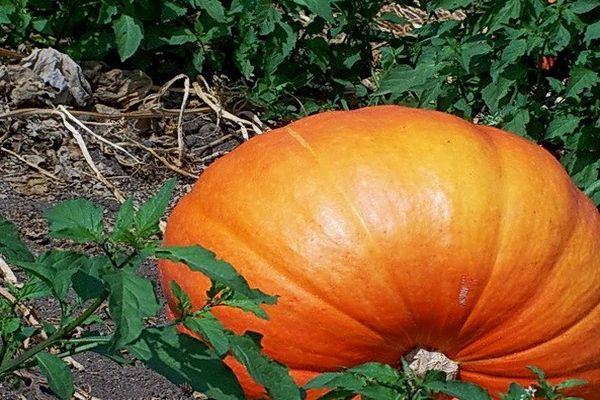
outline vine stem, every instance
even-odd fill
[[[0,366],[0,376],[6,373],[19,369],[19,366],[38,353],[42,351],[79,326],[97,310],[108,297],[109,293],[105,292],[99,297],[83,312],[75,320],[59,329],[45,340],[39,343],[33,347],[27,350],[20,355],[12,359]]]

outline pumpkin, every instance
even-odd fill
[[[459,364],[459,378],[484,386],[493,394],[506,390],[510,382],[533,383],[528,364],[543,368],[552,383],[574,377],[586,380],[589,385],[569,393],[590,400],[600,400],[600,216],[593,203],[576,188],[559,163],[544,149],[516,135],[492,127],[478,126],[445,113],[394,106],[379,106],[350,111],[329,112],[311,116],[253,138],[211,165],[188,194],[182,198],[168,219],[164,241],[166,245],[202,245],[233,266],[256,288],[280,296],[276,305],[265,307],[271,318],[266,321],[232,308],[216,308],[216,316],[234,332],[255,331],[263,334],[264,353],[289,367],[294,378],[302,384],[317,374],[372,361],[398,365],[399,359],[416,348],[435,349]],[[177,262],[160,262],[161,281],[171,310],[177,310],[169,282],[175,280],[191,296],[194,308],[202,307],[209,280]],[[265,394],[234,360],[227,359],[251,399]]]

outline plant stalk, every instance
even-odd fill
[[[96,311],[108,297],[109,293],[105,292],[99,297],[77,318],[68,324],[59,329],[47,339],[39,343],[33,347],[27,350],[20,355],[12,359],[0,366],[0,376],[13,371],[19,369],[22,364],[57,341],[80,325]]]

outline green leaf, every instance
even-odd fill
[[[526,135],[526,127],[530,120],[529,110],[525,109],[521,109],[514,114],[513,118],[503,125],[503,129],[522,135]]]
[[[565,92],[565,97],[569,98],[577,96],[586,89],[589,89],[596,85],[600,80],[597,72],[584,68],[576,68],[572,70],[571,75],[568,81]]]
[[[185,15],[187,11],[187,8],[172,1],[166,1],[168,2],[163,2],[161,12],[161,19],[167,21],[180,17]]]
[[[112,346],[115,350],[121,348],[139,337],[142,331],[144,319],[155,315],[159,308],[151,281],[145,278],[140,277],[126,270],[121,270],[104,275],[104,279],[107,283],[110,290],[109,303],[109,310],[112,318],[117,324]]]
[[[121,242],[130,243],[135,240],[135,238],[132,232],[134,216],[133,198],[128,198],[120,207],[116,217],[115,225],[108,238],[115,242]]]
[[[583,14],[588,12],[600,6],[600,3],[596,0],[579,0],[572,3],[568,3],[571,11],[577,14]]]
[[[302,397],[299,389],[290,376],[286,367],[266,357],[262,352],[260,346],[255,339],[247,334],[242,336],[231,335],[229,339],[233,356],[244,365],[254,380],[265,387],[270,398],[274,400],[300,400]]]
[[[188,313],[192,305],[191,299],[188,295],[180,286],[176,281],[171,281],[170,284],[171,291],[178,301],[177,307],[181,314]]]
[[[187,335],[179,334],[174,326],[165,326],[165,327],[145,329],[137,340],[126,347],[137,358],[142,361],[150,368],[158,372],[177,385],[188,384],[195,390],[205,394],[211,399],[220,400],[238,400],[244,398],[243,392],[234,374],[223,362],[221,358],[217,355],[202,342]]]
[[[33,261],[34,257],[25,244],[20,238],[19,234],[14,224],[0,216],[0,255],[4,256],[9,263],[13,263],[19,261],[23,261],[28,262]]]
[[[484,389],[471,383],[462,381],[453,381],[441,382],[437,381],[429,384],[429,388],[433,391],[446,394],[457,397],[461,400],[491,400],[489,393]]]
[[[374,362],[368,362],[360,365],[349,369],[347,371],[354,374],[358,374],[362,375],[366,377],[375,377],[379,383],[380,382],[390,384],[396,383],[400,378],[398,371],[394,368],[388,365]]]
[[[586,32],[584,38],[585,43],[589,46],[591,43],[591,41],[600,38],[600,21],[597,21],[587,27]]]
[[[240,296],[248,299],[252,299],[262,303],[273,304],[276,302],[276,298],[265,294],[259,290],[250,288],[246,280],[227,262],[216,259],[213,253],[199,246],[188,246],[186,247],[164,247],[155,249],[154,253],[156,257],[186,264],[191,269],[202,273],[208,277],[213,281],[219,284],[230,288]]]
[[[218,355],[222,357],[228,352],[230,346],[228,336],[222,324],[215,316],[208,312],[204,312],[186,317],[183,322],[183,325],[190,330],[199,334],[213,347]]]
[[[208,15],[216,21],[222,23],[226,20],[225,14],[225,10],[223,6],[219,0],[196,0],[192,2],[195,6],[207,12]]]
[[[52,250],[46,252],[41,255],[33,262],[22,262],[16,263],[20,268],[37,277],[49,287],[54,295],[60,300],[64,300],[67,298],[68,290],[71,284],[71,276],[80,268],[86,257],[80,254],[70,251]]]
[[[54,355],[47,352],[40,352],[35,356],[41,372],[47,380],[50,387],[57,397],[62,400],[70,400],[74,393],[74,389],[72,373],[66,364],[61,359]]]
[[[50,237],[69,239],[77,243],[100,242],[103,240],[103,209],[95,205],[87,199],[75,199],[61,202],[44,213],[45,217],[49,223]]]
[[[514,85],[514,81],[507,79],[502,76],[498,78],[497,82],[492,82],[485,87],[482,91],[482,98],[488,107],[492,114],[498,112],[498,105],[501,100],[509,93],[510,88]]]
[[[78,269],[71,277],[72,286],[75,292],[82,301],[86,301],[88,300],[97,298],[101,296],[105,289],[103,283],[100,279]]]
[[[163,185],[155,196],[139,207],[138,211],[135,214],[134,218],[137,234],[141,237],[145,238],[157,233],[160,232],[159,227],[160,219],[165,212],[177,181],[173,178],[171,178]]]
[[[421,65],[415,69],[403,64],[401,64],[392,68],[382,75],[378,83],[379,87],[373,96],[391,94],[393,98],[399,97],[406,92],[414,90],[425,84],[429,80],[432,78],[436,70],[435,65]]]
[[[131,57],[138,49],[142,41],[144,35],[142,25],[138,20],[128,15],[123,14],[118,19],[113,20],[112,24],[115,35],[117,46],[121,61],[124,61]]]
[[[476,57],[488,54],[492,51],[492,47],[484,41],[480,40],[475,41],[467,42],[461,45],[460,57],[460,61],[465,71],[469,73],[471,69],[471,63]]]
[[[553,139],[557,139],[566,140],[566,137],[572,135],[576,130],[582,118],[574,115],[569,114],[565,115],[560,114],[555,116],[551,122],[545,135],[545,138],[549,140]]]
[[[427,5],[431,9],[435,8],[439,8],[451,11],[460,8],[464,8],[472,4],[474,0],[436,0]]]
[[[362,377],[346,372],[326,372],[320,374],[304,385],[304,389],[313,389],[326,388],[347,390],[353,393],[360,391],[365,386],[365,381]]]
[[[267,320],[269,319],[268,315],[261,307],[260,303],[258,303],[254,300],[243,297],[238,298],[237,293],[233,291],[233,297],[228,299],[221,302],[221,304],[240,309],[247,312],[250,312],[260,318]]]
[[[332,9],[331,4],[331,0],[293,0],[296,4],[307,7],[310,12],[317,15],[322,18],[328,22],[333,22],[334,18]]]

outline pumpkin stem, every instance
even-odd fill
[[[427,371],[434,370],[438,370],[443,371],[446,375],[448,380],[452,380],[457,377],[459,369],[458,363],[450,359],[441,352],[430,351],[420,348],[412,356],[412,362],[408,365],[420,378],[424,377]]]

